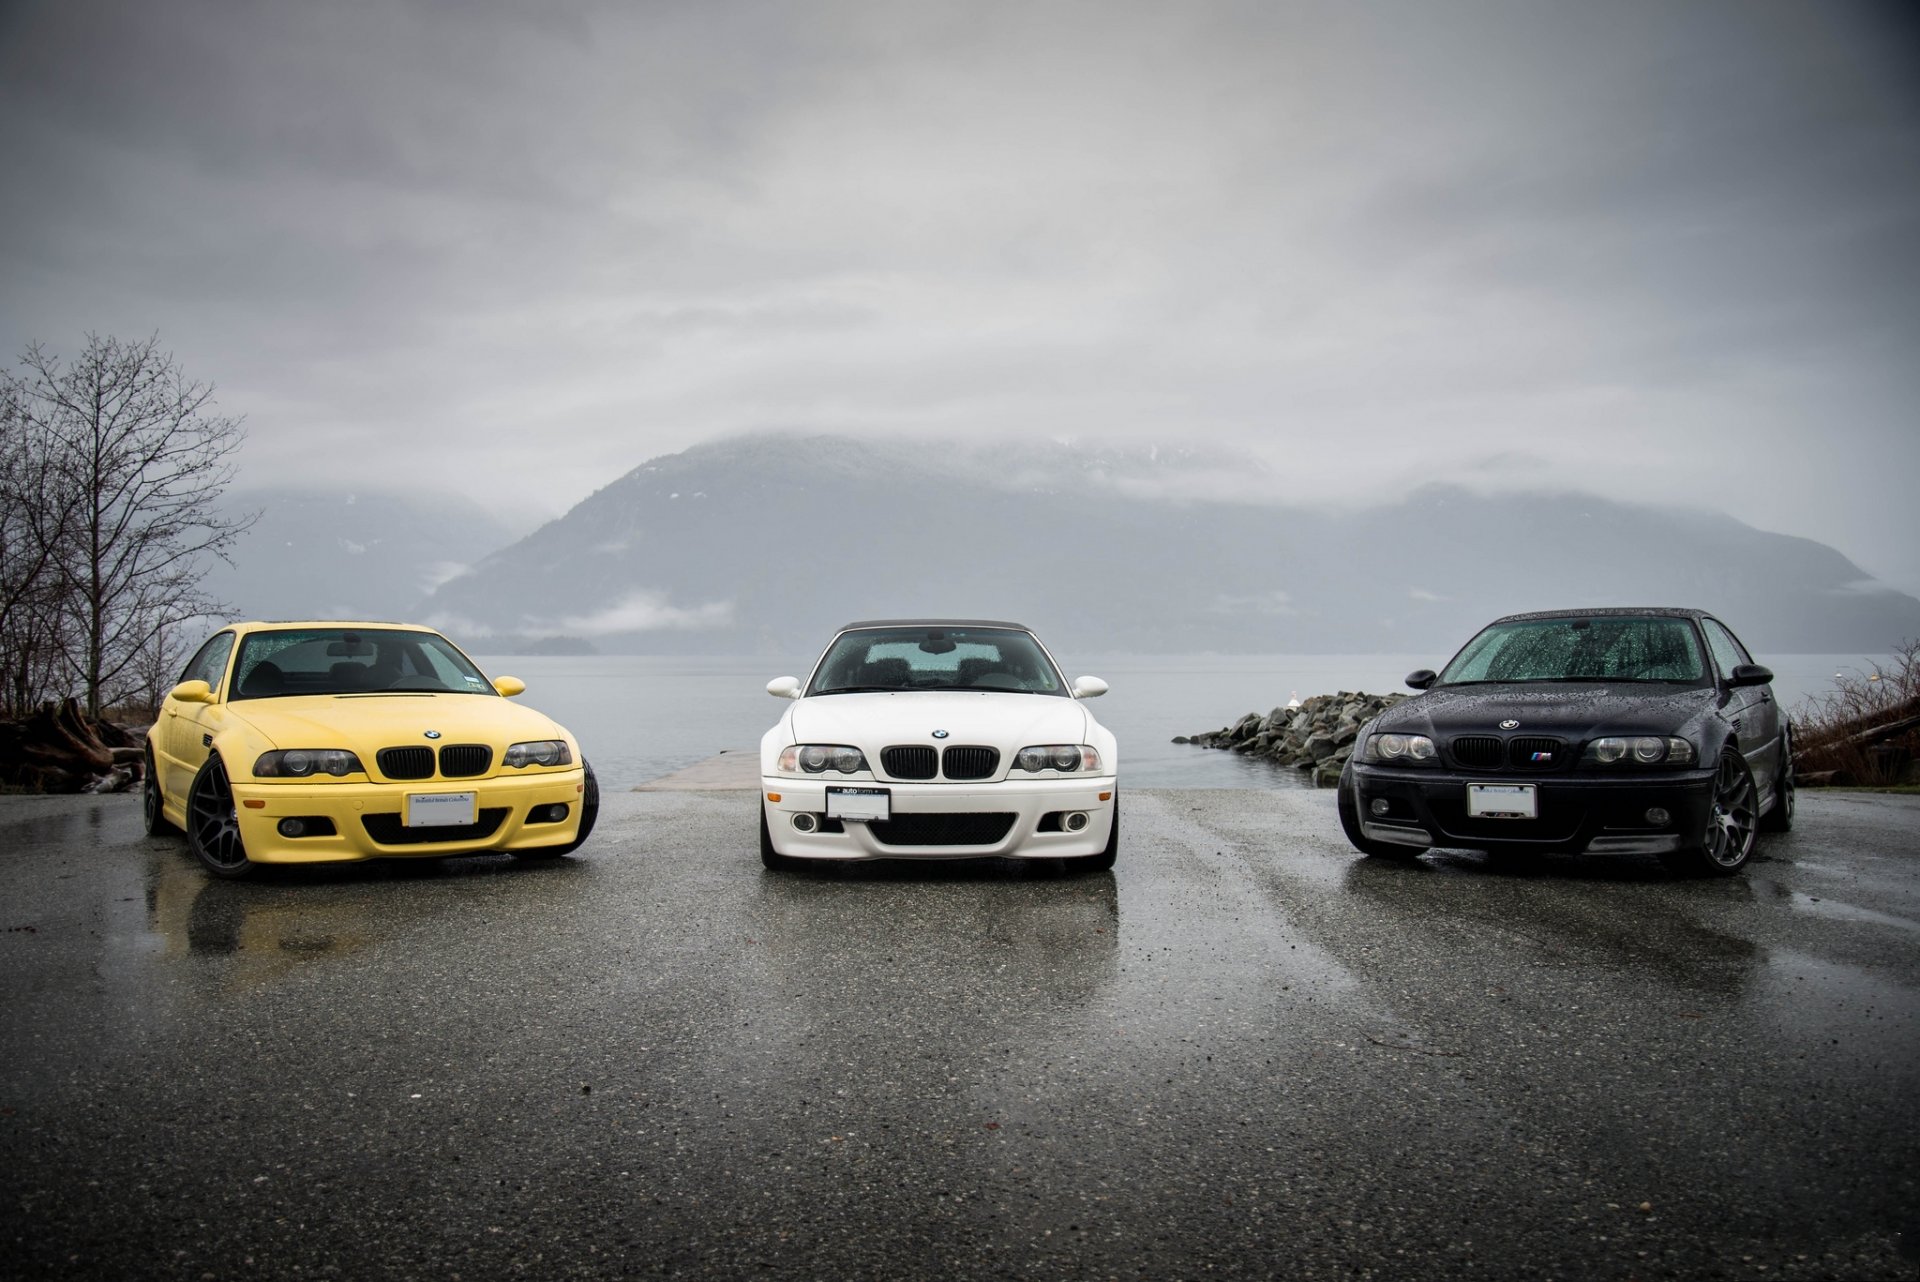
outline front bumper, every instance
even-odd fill
[[[288,781],[284,782],[232,781],[238,822],[248,859],[258,863],[315,863],[397,857],[437,857],[482,852],[524,850],[571,843],[577,835],[584,792],[583,768],[470,780],[424,780],[414,783]],[[407,794],[439,794],[474,792],[478,824],[458,829],[406,828],[403,820]],[[289,819],[328,821],[333,833],[289,838],[280,831],[281,822]],[[567,817],[557,822],[530,821],[530,812],[556,804],[567,806]]]
[[[1364,835],[1372,840],[1411,846],[1457,847],[1496,850],[1644,854],[1670,853],[1699,843],[1713,806],[1713,770],[1668,771],[1659,773],[1555,775],[1551,776],[1475,775],[1432,770],[1390,769],[1356,764],[1353,768],[1358,815]],[[1538,818],[1529,820],[1468,817],[1466,799],[1468,783],[1530,784],[1537,788]],[[1661,824],[1646,818],[1653,809],[1665,810],[1670,818]],[[1386,814],[1375,814],[1374,802],[1385,801]]]
[[[1107,846],[1115,814],[1116,778],[1102,777],[1009,780],[976,784],[861,782],[849,786],[885,788],[895,821],[884,824],[827,820],[826,784],[810,779],[763,776],[761,797],[769,835],[777,854],[793,857],[839,860],[1021,858],[1070,858],[1100,854]],[[1085,814],[1086,826],[1077,832],[1051,826],[1073,814]],[[816,829],[806,833],[794,826],[795,816],[809,816]]]

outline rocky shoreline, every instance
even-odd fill
[[[1274,709],[1269,714],[1248,713],[1227,727],[1191,736],[1176,736],[1172,742],[1227,750],[1273,761],[1276,765],[1311,772],[1313,783],[1320,788],[1336,786],[1343,766],[1351,756],[1360,727],[1385,710],[1412,696],[1400,693],[1381,695],[1345,691],[1331,695],[1318,695]]]

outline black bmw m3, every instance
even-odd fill
[[[1770,691],[1772,678],[1725,625],[1700,609],[1643,608],[1531,613],[1498,619],[1469,641],[1441,672],[1416,671],[1406,683],[1421,692],[1365,725],[1340,783],[1337,809],[1351,844],[1371,857],[1410,859],[1431,847],[1476,848],[1503,855],[1556,851],[1657,855],[1675,871],[1727,875],[1739,872],[1753,853],[1757,830],[1790,827],[1795,793],[1788,723]]]

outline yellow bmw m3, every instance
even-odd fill
[[[526,687],[512,676],[489,680],[451,641],[433,629],[404,624],[331,622],[246,623],[224,627],[200,648],[166,698],[147,742],[143,814],[151,836],[184,829],[192,853],[216,877],[241,878],[261,864],[446,856],[499,850],[528,859],[561,857],[585,842],[598,816],[598,786],[573,737],[550,718],[509,701]]]

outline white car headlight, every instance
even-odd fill
[[[1050,769],[1064,773],[1098,773],[1102,763],[1097,749],[1086,744],[1030,745],[1019,750],[1014,759],[1015,767],[1031,774]]]
[[[831,769],[843,774],[851,774],[865,771],[869,768],[864,755],[858,748],[846,745],[802,744],[784,748],[778,757],[777,768],[782,773],[822,774]]]

